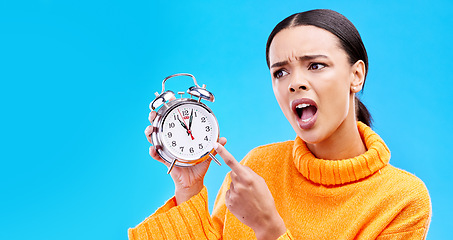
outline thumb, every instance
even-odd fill
[[[226,164],[227,165],[231,168],[232,171],[239,175],[242,171],[244,171],[243,167],[225,148],[225,147],[220,144],[216,143],[214,143],[214,148],[216,151],[222,158]]]

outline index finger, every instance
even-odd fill
[[[214,147],[216,151],[222,158],[226,164],[227,165],[230,167],[233,172],[239,175],[243,172],[244,172],[244,169],[242,165],[225,149],[225,147],[220,144],[216,143],[215,142]]]
[[[148,119],[151,124],[153,124],[153,122],[157,115],[157,112],[153,111],[152,110],[149,114]]]

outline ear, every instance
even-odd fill
[[[362,90],[363,84],[365,80],[366,69],[365,68],[365,64],[362,60],[358,60],[355,64],[351,66],[351,72],[352,76],[351,83],[351,91],[352,93],[356,93]]]

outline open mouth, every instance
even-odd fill
[[[291,106],[293,111],[297,116],[297,121],[299,126],[303,129],[308,129],[314,126],[315,123],[317,118],[317,114],[318,108],[316,104],[313,100],[307,98],[303,98],[301,99],[297,99],[291,102]]]
[[[313,118],[317,111],[317,107],[316,106],[305,103],[301,104],[296,105],[296,112],[299,117],[303,122],[307,122],[312,118]]]

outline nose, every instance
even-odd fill
[[[308,83],[303,77],[299,75],[300,76],[294,76],[291,80],[290,85],[289,83],[288,90],[291,92],[295,92],[301,90],[309,90]]]

